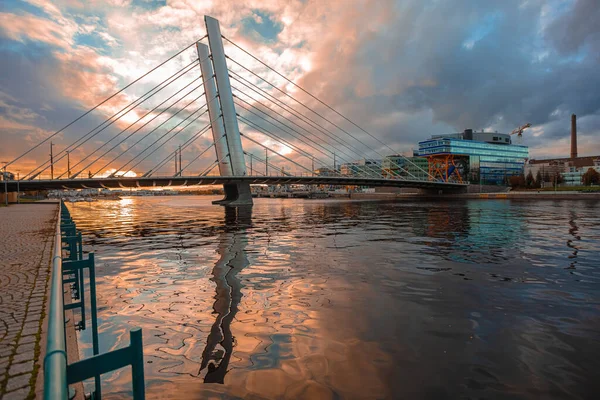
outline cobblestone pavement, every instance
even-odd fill
[[[58,204],[23,204],[0,208],[0,399],[6,400],[35,398],[36,379],[41,379],[42,362],[40,358],[42,326],[45,313],[46,292],[49,275]]]

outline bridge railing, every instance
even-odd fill
[[[100,376],[105,373],[131,365],[132,373],[133,399],[145,399],[142,332],[140,328],[135,328],[130,331],[130,346],[99,355],[95,274],[95,259],[93,253],[89,253],[88,258],[84,260],[81,235],[72,219],[66,206],[61,200],[58,222],[55,235],[48,317],[48,331],[44,364],[44,400],[66,400],[70,398],[68,385],[80,382],[91,378],[95,378],[95,390],[92,394],[93,400],[101,399],[101,383]],[[85,296],[84,278],[86,269],[88,270],[90,297],[90,308],[92,327],[93,356],[68,365],[66,339],[65,311],[79,308],[82,321],[75,325],[78,330],[86,329]],[[72,301],[65,305],[65,284],[70,284]]]

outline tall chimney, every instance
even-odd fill
[[[571,118],[571,159],[573,159],[577,158],[577,134],[576,115],[572,113]]]

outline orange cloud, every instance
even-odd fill
[[[73,45],[72,35],[73,31],[72,26],[64,26],[50,20],[36,17],[32,15],[18,15],[6,13],[0,13],[0,30],[4,36],[17,41],[24,41],[25,39],[42,42],[62,48],[68,48]]]

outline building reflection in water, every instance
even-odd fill
[[[571,260],[569,267],[566,269],[575,269],[575,265],[577,264],[577,256],[579,251],[579,247],[575,245],[574,241],[578,241],[582,239],[581,238],[578,233],[579,232],[579,228],[576,223],[576,216],[575,212],[571,211],[570,210],[569,227],[569,233],[574,239],[567,239],[567,246],[573,250],[572,254],[567,257]]]
[[[465,204],[454,202],[440,203],[427,209],[425,218],[408,218],[414,232],[418,237],[427,238],[423,241],[427,246],[427,252],[438,255],[449,261],[465,263],[501,263],[511,258],[519,246],[519,242],[528,228],[524,223],[524,216],[512,215],[511,205],[510,201],[483,202],[477,201],[470,201]]]
[[[225,208],[225,223],[226,231],[222,233],[218,239],[217,252],[221,254],[212,271],[212,280],[216,285],[215,301],[213,307],[216,318],[213,324],[202,355],[200,374],[205,370],[204,383],[218,383],[223,384],[234,346],[234,338],[231,331],[231,324],[236,315],[242,296],[242,284],[237,274],[246,267],[249,263],[246,253],[246,246],[248,241],[246,229],[251,226],[252,214],[252,206]]]

